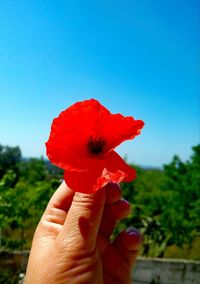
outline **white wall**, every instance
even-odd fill
[[[200,284],[200,262],[191,261],[183,260],[178,260],[156,259],[150,259],[138,258],[134,271],[133,270],[132,280],[134,284]]]

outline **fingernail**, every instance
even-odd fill
[[[128,227],[130,228],[126,229],[126,233],[127,232],[129,236],[134,238],[138,244],[141,244],[143,240],[143,238],[141,234],[137,229],[133,227]]]
[[[121,204],[124,208],[129,210],[129,212],[130,214],[132,210],[131,205],[126,199],[122,198],[120,199],[121,203]]]
[[[120,200],[125,206],[129,207],[130,205],[130,204],[126,199],[122,198]]]

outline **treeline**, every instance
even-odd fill
[[[193,152],[191,157],[187,162],[183,162],[178,156],[174,156],[171,163],[164,166],[162,170],[154,169],[146,169],[133,165],[137,170],[137,179],[130,183],[126,183],[122,184],[123,196],[131,202],[132,206],[132,214],[125,220],[118,225],[116,232],[123,229],[128,226],[133,226],[140,229],[144,237],[144,243],[141,252],[143,256],[186,258],[200,260],[200,152],[200,145],[192,148]],[[29,249],[35,228],[51,196],[62,180],[62,171],[52,165],[47,161],[43,159],[24,159],[21,154],[20,147],[0,146],[0,248],[13,249]]]

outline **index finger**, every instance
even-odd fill
[[[51,198],[49,202],[45,211],[46,212],[47,212],[52,208],[54,208],[59,209],[64,211],[68,211],[71,205],[73,198],[74,194],[74,190],[73,192],[66,184],[64,180],[55,192]]]

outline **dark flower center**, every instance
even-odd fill
[[[90,153],[96,155],[100,154],[103,150],[103,149],[106,144],[103,138],[101,137],[95,138],[91,136],[90,136],[88,140],[87,147]]]

